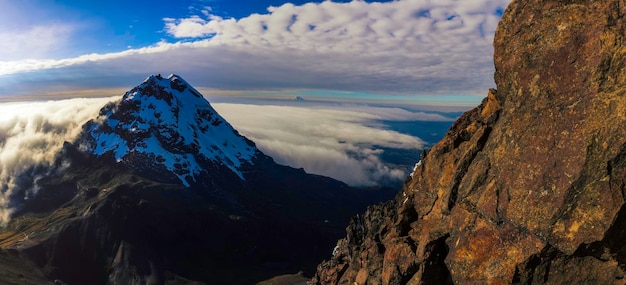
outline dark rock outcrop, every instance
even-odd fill
[[[431,149],[393,201],[369,208],[359,223],[348,226],[348,237],[339,242],[340,253],[320,265],[313,283],[324,284],[505,284],[513,283],[586,284],[624,284],[626,268],[626,206],[626,75],[625,21],[626,5],[623,1],[598,1],[514,0],[507,9],[498,27],[494,41],[497,90],[491,90],[480,106],[464,114],[451,128],[445,138]]]

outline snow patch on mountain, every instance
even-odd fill
[[[178,177],[185,186],[190,186],[189,181],[193,181],[196,175],[205,170],[205,161],[209,160],[217,164],[225,165],[242,179],[244,178],[240,168],[245,164],[252,164],[252,159],[258,151],[253,142],[242,136],[213,109],[203,96],[180,77],[172,74],[166,78],[156,75],[146,78],[143,83],[126,93],[120,101],[106,106],[102,109],[98,118],[94,120],[88,130],[88,144],[80,144],[83,151],[90,152],[98,156],[111,152],[118,162],[124,162],[130,157],[140,156],[147,159],[156,167],[162,166]]]

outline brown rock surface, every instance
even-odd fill
[[[363,216],[349,225],[347,238],[340,242],[341,254],[320,265],[312,283],[323,284],[505,284],[513,283],[586,284],[625,284],[626,260],[626,77],[625,1],[598,1],[514,0],[507,9],[499,25],[494,42],[497,90],[491,90],[480,106],[464,114],[451,128],[445,138],[431,149],[393,201],[369,208]]]

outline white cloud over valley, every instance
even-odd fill
[[[391,130],[379,124],[374,124],[378,120],[450,120],[439,115],[414,112],[392,108],[356,106],[339,109],[324,107],[305,107],[219,103],[213,105],[218,112],[243,134],[254,141],[261,150],[274,158],[277,162],[294,167],[302,167],[308,172],[332,177],[352,185],[361,186],[377,185],[384,181],[402,181],[408,174],[405,169],[390,167],[381,160],[382,148],[407,149],[422,149],[425,143],[419,138]]]
[[[41,165],[50,165],[54,160],[55,156],[62,148],[64,141],[70,141],[77,136],[85,122],[96,117],[101,107],[113,98],[100,98],[96,99],[75,99],[44,102],[10,103],[0,104],[0,224],[6,224],[15,208],[11,203],[16,191],[25,191],[30,195],[35,194],[36,188],[22,189],[16,178],[28,171],[31,167]],[[29,177],[35,179],[38,177]]]

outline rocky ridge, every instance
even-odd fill
[[[625,3],[621,1],[598,1],[514,0],[506,10],[499,24],[494,41],[495,78],[497,89],[490,90],[480,106],[464,114],[451,128],[445,137],[427,153],[394,200],[370,208],[348,225],[346,238],[339,241],[336,253],[330,260],[320,264],[312,283],[323,284],[544,284],[625,284],[626,260],[626,141],[626,64]]]

